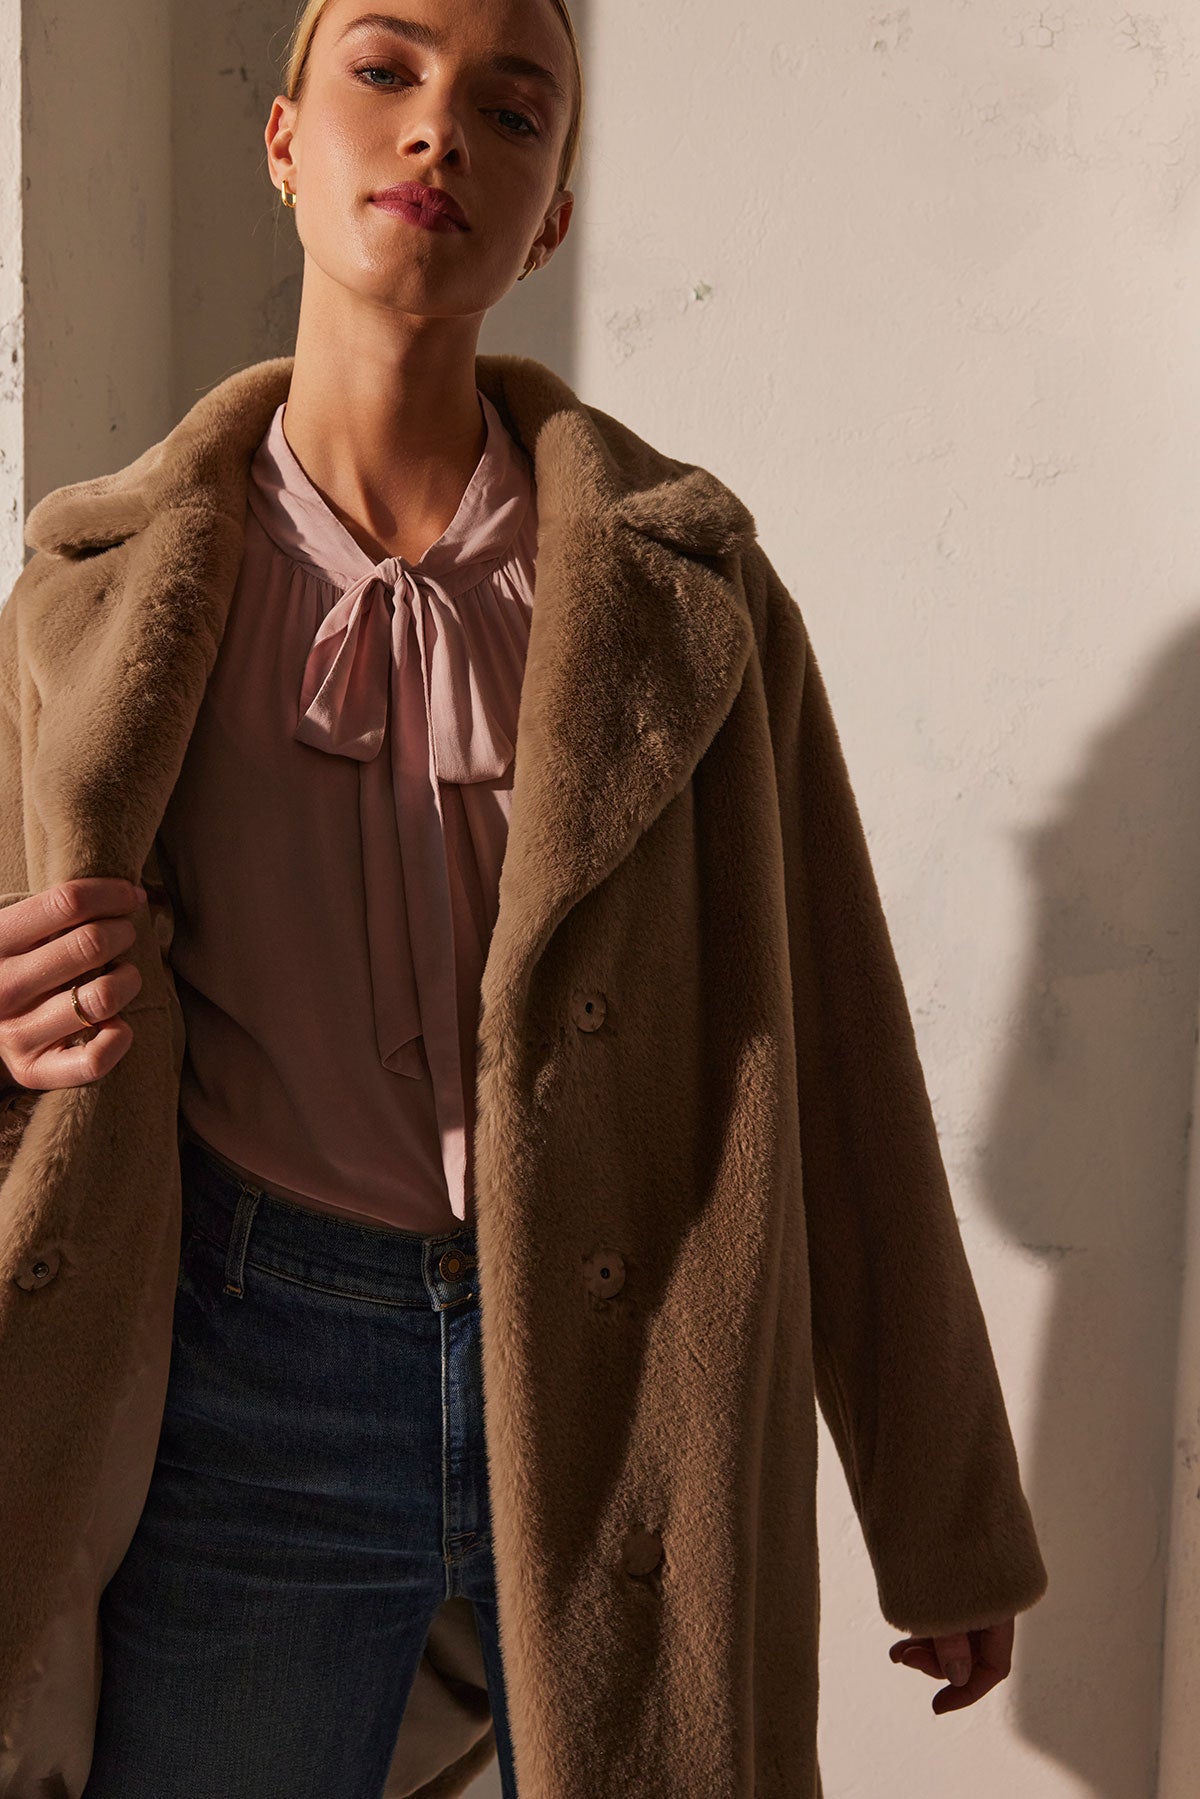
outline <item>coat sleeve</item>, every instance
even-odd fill
[[[23,781],[18,697],[16,609],[12,595],[0,608],[0,908],[18,901],[28,895],[23,806]],[[10,1167],[41,1090],[28,1089],[5,1078],[0,1064],[0,1177]]]
[[[756,542],[749,551],[745,585],[762,611],[762,669],[778,783],[794,1011],[802,1183],[809,1260],[814,1371],[818,1400],[845,1473],[875,1575],[881,1613],[898,1630],[927,1637],[969,1630],[1012,1616],[1039,1600],[1047,1583],[984,1318],[957,1223],[908,1006],[827,692],[797,604]]]

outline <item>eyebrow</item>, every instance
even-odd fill
[[[338,44],[352,32],[368,28],[382,29],[427,49],[438,50],[444,48],[447,41],[447,35],[427,23],[383,14],[366,14],[351,21],[339,35]],[[514,52],[491,52],[483,59],[485,67],[492,73],[526,77],[538,83],[558,98],[565,106],[570,104],[569,97],[555,73],[533,60]]]

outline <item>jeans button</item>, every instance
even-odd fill
[[[475,1265],[476,1258],[458,1250],[448,1249],[442,1253],[438,1264],[439,1272],[443,1279],[452,1280],[457,1278]]]

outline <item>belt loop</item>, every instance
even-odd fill
[[[239,1194],[226,1258],[224,1292],[240,1298],[244,1296],[242,1281],[245,1254],[253,1218],[262,1192],[239,1182]]]

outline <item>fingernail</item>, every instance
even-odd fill
[[[965,1660],[955,1660],[948,1664],[948,1677],[954,1685],[965,1685],[970,1675],[970,1666]]]
[[[135,884],[135,891],[140,901],[145,901],[147,898],[147,893],[145,888],[139,884]]]

